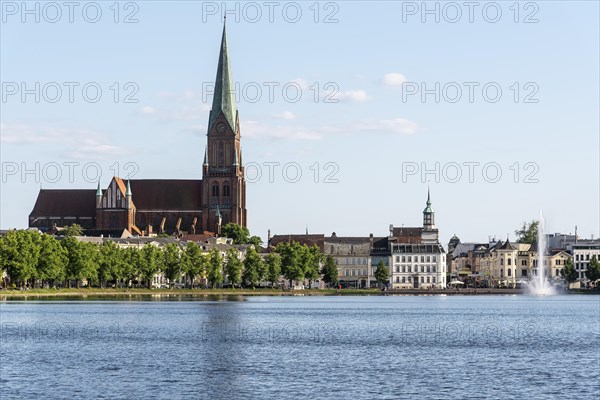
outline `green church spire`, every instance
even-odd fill
[[[213,101],[209,119],[208,131],[211,130],[220,112],[223,112],[224,116],[235,133],[236,131],[236,106],[234,94],[234,84],[231,77],[231,71],[228,54],[226,35],[226,26],[224,24],[219,58],[215,83],[215,87]]]

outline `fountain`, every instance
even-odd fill
[[[532,277],[529,283],[529,292],[533,295],[552,295],[556,294],[556,291],[545,275],[546,269],[544,263],[544,259],[546,252],[546,238],[544,232],[544,221],[542,211],[540,211],[540,215],[538,225],[537,252],[537,270],[536,268],[537,275]]]

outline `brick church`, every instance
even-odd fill
[[[207,141],[202,168],[202,180],[123,179],[115,176],[103,192],[99,182],[97,190],[70,189],[66,190],[40,189],[35,205],[29,217],[29,226],[45,231],[77,223],[85,229],[87,235],[113,234],[118,235],[126,230],[133,235],[147,235],[158,233],[185,235],[190,234],[218,233],[221,225],[230,222],[247,227],[246,188],[240,143],[240,127],[233,89],[226,37],[226,30],[224,25],[217,70],[214,96],[207,129]]]

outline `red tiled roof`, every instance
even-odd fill
[[[58,217],[62,216],[83,217],[90,217],[95,218],[96,213],[95,202],[95,190],[79,189],[40,189],[34,208],[30,214],[30,218],[43,217]]]
[[[143,180],[130,180],[133,202],[138,210],[199,210],[202,206],[202,180],[174,180],[147,179]]]

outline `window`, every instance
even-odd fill
[[[402,272],[405,273],[406,271],[406,267],[404,264],[402,267]]]
[[[356,276],[356,270],[354,269],[351,270],[352,276]]]
[[[524,277],[527,277],[527,271],[526,269],[522,269],[521,275]]]
[[[347,269],[345,269],[345,276],[349,276],[349,270]]]
[[[424,283],[424,277],[421,277],[421,283]]]
[[[425,262],[425,256],[422,255],[421,258],[421,262]]]
[[[426,256],[426,262],[431,262],[430,259],[431,261],[431,257],[430,256]]]
[[[508,257],[507,261],[507,265],[509,265],[510,266],[512,262],[510,257],[509,259]]]
[[[363,273],[362,274],[363,276],[367,276],[367,269],[363,269]]]
[[[408,283],[411,283],[412,281],[412,279],[409,275],[408,277]]]
[[[399,266],[396,266],[395,268],[395,272],[398,273],[399,273]]]
[[[504,265],[504,259],[500,259],[500,265]]]
[[[427,268],[427,272],[430,273],[431,272],[431,268],[428,264]]]
[[[352,258],[352,265],[355,265],[356,264],[355,260],[356,262],[355,258]]]
[[[425,271],[425,266],[422,265],[421,268],[421,272],[424,273]]]
[[[406,257],[404,256],[402,256],[402,262],[405,262]]]
[[[436,284],[434,283],[436,283],[436,278],[434,275],[432,278],[432,283]]]
[[[436,271],[436,266],[434,266],[436,265],[432,266],[432,272],[435,273]]]
[[[427,283],[430,283],[430,278],[428,275],[427,279]]]
[[[396,256],[395,259],[396,262],[399,262],[400,261],[400,257],[398,256]]]
[[[212,196],[214,197],[218,197],[219,195],[219,187],[217,183],[214,183],[212,186]]]
[[[223,142],[219,142],[218,147],[218,160],[219,166],[223,166],[224,164],[224,147]]]
[[[504,275],[504,269],[500,269],[500,277],[503,277]]]
[[[399,283],[399,277],[396,277],[396,283]]]
[[[408,271],[406,272],[411,273],[412,271],[412,269],[410,265],[407,267],[407,269]]]
[[[435,256],[432,256],[432,260],[433,262],[437,262],[437,256],[433,255]]]
[[[522,260],[521,265],[523,266],[527,266],[527,260],[523,259],[525,260]]]
[[[513,274],[511,272],[513,271],[510,269],[507,270],[507,274],[509,277]]]
[[[223,185],[223,196],[228,197],[230,196],[230,188],[229,183],[225,182]]]
[[[402,283],[405,283],[406,281],[406,277],[403,276],[402,279]]]

